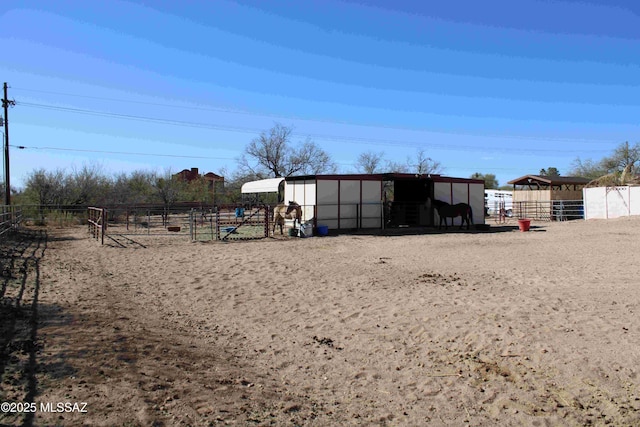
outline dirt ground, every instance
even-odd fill
[[[193,243],[183,238],[131,236],[101,243],[89,238],[86,228],[30,229],[2,241],[0,257],[2,263],[0,319],[0,402],[7,403],[0,415],[0,425],[198,426],[215,425],[290,426],[368,425],[394,426],[445,425],[495,426],[592,425],[640,426],[640,295],[637,264],[640,245],[640,217],[603,221],[574,221],[562,223],[534,223],[530,232],[522,233],[512,224],[480,232],[450,232],[395,236],[347,235],[224,243]]]

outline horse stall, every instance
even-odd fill
[[[485,224],[484,205],[484,180],[461,178],[445,177],[437,175],[432,175],[431,179],[433,183],[433,198],[447,203],[453,205],[460,203],[466,203],[471,207],[472,211],[471,219],[474,225]],[[462,226],[462,217],[457,217],[452,220],[453,225],[458,226]],[[439,224],[439,217],[436,223]]]
[[[431,227],[438,224],[439,220],[438,214],[434,211],[432,200],[437,199],[450,204],[465,203],[471,206],[473,224],[484,224],[484,180],[446,177],[440,175],[387,173],[382,174],[306,175],[247,182],[242,187],[243,197],[254,199],[256,194],[278,194],[277,202],[285,207],[291,202],[301,205],[300,226],[317,230],[344,230],[381,229],[399,227]],[[292,220],[285,220],[285,228],[297,227]],[[455,218],[452,225],[461,225],[462,218]]]
[[[484,224],[484,180],[446,177],[438,175],[425,175],[390,173],[386,174],[316,175],[285,178],[285,201],[295,201],[303,207],[302,222],[313,222],[315,227],[322,225],[334,230],[379,229],[390,227],[430,227],[437,223],[438,218],[431,202],[434,198],[451,204],[466,203],[472,207],[474,224]],[[460,226],[461,218],[456,218],[453,223]]]
[[[383,181],[381,175],[311,175],[309,176],[287,177],[285,181],[285,201],[294,201],[302,206],[302,223],[333,230],[382,228],[382,205]]]

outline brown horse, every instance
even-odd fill
[[[446,218],[452,218],[452,226],[453,224],[454,218],[460,216],[462,219],[460,227],[461,230],[464,225],[465,220],[467,224],[467,230],[469,230],[470,224],[473,224],[473,215],[471,206],[465,203],[460,203],[453,205],[439,200],[433,199],[433,205],[437,212],[440,218],[439,229],[440,229],[444,220],[445,229],[449,229]]]
[[[279,225],[282,236],[283,232],[283,227],[286,219],[296,220],[300,221],[302,217],[302,210],[300,205],[293,201],[290,201],[288,205],[282,204],[277,205],[274,209],[274,215],[273,234],[275,234],[276,225]]]

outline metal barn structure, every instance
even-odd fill
[[[294,201],[302,206],[302,221],[315,226],[325,226],[332,230],[376,229],[391,227],[428,227],[438,223],[439,219],[431,206],[431,200],[435,198],[452,204],[463,202],[472,206],[474,224],[484,224],[484,180],[446,177],[438,175],[423,175],[390,173],[379,174],[310,175],[284,178],[284,195],[278,201],[286,203]],[[269,187],[271,191],[278,191],[281,182],[267,180],[271,182],[254,181],[243,186],[242,192],[255,191]],[[453,224],[460,225],[461,219],[457,217]]]
[[[527,218],[539,220],[548,220],[582,218],[583,187],[591,180],[585,178],[577,177],[553,177],[533,175],[526,175],[508,182],[513,186],[513,215],[519,218]]]

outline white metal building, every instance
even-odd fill
[[[303,206],[303,221],[313,221],[315,225],[325,225],[334,230],[347,229],[371,229],[398,226],[433,226],[439,219],[431,206],[431,199],[435,198],[451,204],[463,202],[469,204],[473,211],[473,220],[475,224],[484,224],[484,181],[475,179],[455,178],[436,175],[390,174],[317,175],[286,178],[284,202],[294,201]],[[455,218],[454,224],[459,226],[462,218]]]
[[[391,227],[426,227],[439,224],[439,219],[431,204],[433,198],[452,204],[463,202],[472,206],[474,224],[484,224],[484,181],[475,179],[457,178],[434,175],[423,175],[390,173],[380,174],[310,175],[306,176],[288,177],[284,179],[284,195],[278,199],[285,203],[293,201],[301,205],[303,213],[303,222],[311,223],[315,226],[323,225],[332,230],[375,229]],[[275,192],[282,186],[282,177],[268,180],[256,181],[243,185],[242,193],[266,191]],[[460,225],[461,218],[454,219],[454,225]]]

